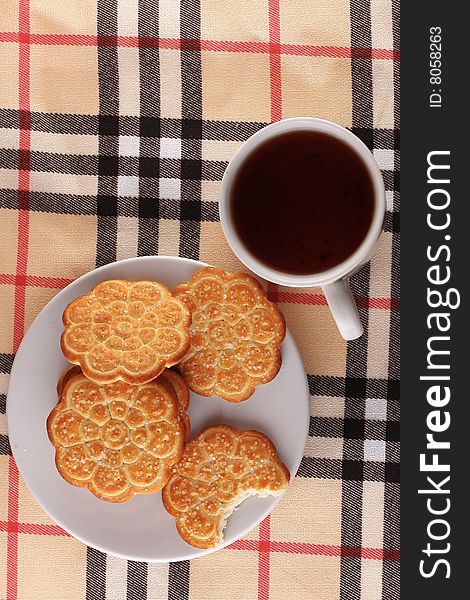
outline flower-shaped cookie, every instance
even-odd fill
[[[285,336],[285,320],[278,308],[268,300],[262,287],[253,277],[242,273],[230,274],[218,268],[205,267],[195,272],[187,284],[178,285],[172,294],[183,301],[192,312],[191,337],[191,347],[178,366],[192,391],[205,396],[219,395],[226,400],[236,402],[248,399],[258,385],[271,381],[279,371],[281,364],[280,346]]]
[[[47,428],[49,438],[56,451],[55,460],[58,471],[65,480],[75,486],[85,488],[101,499],[113,502],[123,502],[138,494],[149,494],[162,490],[170,475],[170,467],[181,458],[184,445],[185,427],[180,415],[183,410],[179,405],[175,390],[162,378],[143,385],[131,385],[121,381],[102,385],[90,381],[75,367],[66,372],[58,383],[59,401],[48,417]]]
[[[189,329],[191,316],[184,303],[173,297],[164,285],[150,281],[109,280],[98,284],[86,295],[74,299],[66,308],[63,315],[64,329],[61,339],[62,352],[69,361],[80,366],[84,374],[91,380],[100,383],[110,383],[120,380],[134,384],[147,383],[159,375],[164,368],[176,364],[185,354],[190,344]]]
[[[202,430],[195,439],[187,444],[182,457],[171,469],[172,476],[163,490],[163,502],[166,509],[175,518],[178,531],[186,542],[198,548],[212,548],[223,542],[223,529],[229,516],[243,500],[253,495],[265,497],[269,495],[279,495],[287,487],[290,477],[289,472],[279,458],[272,442],[261,432],[238,430],[227,425],[213,425]]]

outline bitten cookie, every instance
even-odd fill
[[[73,364],[79,364],[85,376],[96,383],[111,383],[119,380],[133,384],[147,383],[159,375],[165,368],[178,363],[188,350],[190,342],[189,329],[191,315],[184,303],[173,297],[165,286],[157,282],[143,281],[110,280],[98,284],[87,294],[73,300],[66,308],[63,315],[64,330],[61,339],[61,346],[65,357]]]
[[[142,385],[131,385],[121,381],[102,385],[90,381],[74,366],[62,376],[58,383],[59,401],[47,419],[48,436],[56,451],[55,460],[58,471],[65,480],[75,486],[85,488],[99,498],[111,502],[125,502],[137,494],[150,494],[161,490],[170,476],[170,467],[181,458],[185,441],[186,429],[182,415],[185,411],[178,399],[176,392],[163,377]]]
[[[281,346],[286,330],[284,317],[278,308],[268,300],[262,287],[253,277],[242,273],[231,274],[217,268],[207,267],[196,271],[188,282],[176,287],[172,294],[187,305],[192,315],[192,323],[190,327],[191,341],[190,349],[177,366],[193,392],[206,396],[218,395],[228,401],[239,402],[248,399],[259,385],[269,382],[276,376],[281,366]]]
[[[272,442],[261,432],[238,430],[227,425],[213,425],[202,430],[193,441],[188,443],[180,461],[171,468],[172,475],[163,491],[163,502],[166,509],[176,520],[177,529],[182,538],[191,545],[203,549],[215,547],[223,542],[223,530],[227,520],[232,513],[243,500],[253,495],[264,497],[271,495],[279,495],[287,487],[290,477],[289,472],[279,458]]]

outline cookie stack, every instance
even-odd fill
[[[159,282],[113,280],[100,283],[87,294],[73,300],[64,310],[61,343],[63,354],[74,366],[63,374],[57,385],[59,401],[48,417],[47,432],[56,452],[56,466],[62,477],[73,485],[87,489],[101,500],[124,503],[135,495],[163,491],[164,506],[175,518],[178,531],[189,544],[202,548],[214,547],[222,541],[225,522],[238,504],[250,495],[279,494],[288,484],[289,474],[269,439],[261,432],[237,430],[224,423],[205,428],[190,442],[189,390],[203,396],[218,396],[230,402],[246,401],[258,386],[273,380],[282,365],[280,347],[285,335],[285,321],[279,309],[268,300],[262,287],[249,275],[208,267],[196,271],[189,281],[171,292]]]

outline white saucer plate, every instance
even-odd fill
[[[58,379],[68,365],[61,352],[60,337],[63,327],[61,318],[66,305],[77,296],[87,293],[94,285],[106,279],[157,280],[172,289],[180,283],[187,281],[195,270],[205,265],[197,261],[171,257],[140,257],[109,264],[83,275],[56,295],[40,313],[25,336],[14,360],[7,399],[8,430],[13,454],[21,475],[38,502],[54,521],[75,538],[99,550],[127,559],[150,562],[163,562],[191,559],[214,551],[196,549],[186,544],[177,533],[174,520],[164,509],[160,493],[135,497],[126,503],[114,504],[99,500],[86,490],[74,487],[63,480],[57,471],[54,462],[54,451],[46,433],[46,419],[57,401],[56,386]],[[282,347],[283,365],[277,377],[270,383],[259,387],[250,399],[239,404],[229,403],[217,397],[205,398],[192,393],[189,413],[192,437],[209,423],[226,423],[241,428],[256,429],[265,433],[275,444],[282,460],[294,477],[304,452],[309,420],[309,396],[304,367],[292,335],[288,331]],[[225,529],[225,546],[244,536],[267,516],[279,501],[281,497],[253,498],[246,500],[230,518]]]

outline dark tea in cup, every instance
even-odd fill
[[[256,147],[240,165],[232,184],[230,202],[231,217],[239,239],[254,256],[272,269],[298,275],[321,273],[339,265],[356,251],[368,234],[374,214],[374,186],[369,169],[359,154],[349,145],[339,138],[320,131],[298,130],[275,136]]]

